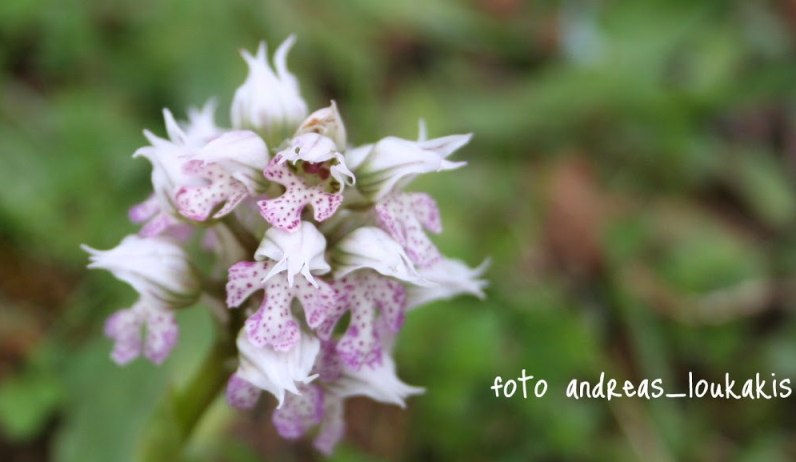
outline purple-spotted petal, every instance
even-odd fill
[[[343,300],[351,314],[349,325],[337,345],[337,350],[343,362],[351,368],[358,369],[365,365],[373,366],[380,363],[382,356],[382,345],[376,325],[377,309],[392,332],[397,332],[403,324],[406,304],[405,288],[397,282],[371,271],[362,271],[342,279],[340,283],[353,288]]]
[[[424,228],[437,234],[442,231],[441,222],[438,208],[434,200],[426,194],[420,193],[403,193],[389,196],[377,204],[375,208],[379,225],[384,230],[403,247],[410,258],[418,267],[429,267],[440,260],[441,254],[433,243],[424,232]]]
[[[124,365],[132,361],[140,355],[142,348],[142,342],[140,329],[141,324],[135,312],[131,309],[124,309],[116,312],[109,317],[106,321],[104,331],[106,336],[114,341],[114,345],[111,353],[111,358],[119,365]]]
[[[256,404],[260,394],[260,389],[241,377],[237,374],[233,374],[228,381],[226,389],[226,398],[229,405],[238,409],[252,409]]]
[[[127,364],[142,354],[154,364],[161,364],[168,356],[177,342],[178,336],[178,327],[173,313],[168,309],[158,306],[152,300],[140,300],[133,307],[118,311],[109,317],[105,325],[105,335],[115,341],[111,355],[112,359],[119,365]]]
[[[302,277],[295,280],[293,286],[289,284],[286,273],[278,273],[266,281],[262,281],[268,273],[273,263],[266,261],[261,262],[241,262],[232,266],[229,271],[229,280],[227,284],[227,305],[235,308],[255,291],[265,289],[265,295],[259,309],[245,321],[245,330],[250,342],[257,347],[270,347],[277,351],[288,351],[299,341],[299,327],[291,312],[293,298],[298,298],[304,309],[308,324],[315,328],[323,322],[336,305],[336,293],[326,282],[316,280],[317,287],[313,286],[309,281]]]
[[[326,317],[336,309],[337,305],[337,296],[335,290],[329,285],[323,281],[319,280],[310,281],[300,277],[295,283],[293,287],[293,293],[295,297],[299,299],[304,309],[308,326],[313,329],[318,327],[325,321]],[[315,281],[316,287],[311,283]]]
[[[270,347],[277,351],[288,351],[299,341],[299,328],[298,324],[290,313],[290,300],[287,293],[275,293],[272,286],[266,289],[266,295],[260,308],[245,321],[245,330],[251,342],[259,348]]]
[[[285,439],[296,439],[302,437],[310,428],[321,423],[324,412],[324,398],[322,390],[318,387],[310,384],[298,386],[300,394],[287,394],[283,406],[275,410],[272,417],[272,421],[277,431]]]
[[[342,202],[343,198],[342,194],[334,194],[324,191],[322,185],[307,186],[298,176],[291,172],[286,163],[282,162],[281,156],[277,155],[269,163],[264,172],[265,178],[286,187],[284,193],[276,198],[259,201],[260,213],[270,224],[284,231],[293,232],[300,227],[302,210],[308,205],[312,206],[314,219],[319,222],[326,220],[334,214]]]
[[[342,363],[336,349],[336,341],[326,340],[321,342],[320,351],[316,361],[314,370],[318,375],[319,379],[324,382],[332,382],[338,379],[342,373]]]
[[[253,262],[245,261],[234,264],[228,271],[228,281],[226,287],[226,303],[228,307],[233,308],[237,307],[252,294],[256,291],[264,289],[262,282],[274,263],[267,261]]]
[[[148,311],[146,318],[146,333],[143,352],[145,357],[155,364],[161,364],[168,356],[178,341],[179,332],[175,317],[172,311],[160,309],[157,310],[153,309]]]
[[[330,455],[345,433],[345,428],[343,400],[327,393],[325,396],[325,403],[324,414],[321,422],[319,431],[313,443],[315,448],[322,453],[326,455]]]
[[[203,179],[205,184],[197,186],[182,186],[177,192],[175,197],[178,210],[183,216],[195,221],[205,221],[211,218],[220,218],[234,210],[239,203],[248,196],[247,187],[228,173],[218,164],[209,164],[196,160],[185,162],[183,167],[186,173]]]

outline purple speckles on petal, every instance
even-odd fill
[[[124,365],[130,362],[139,356],[141,352],[142,346],[140,327],[140,323],[136,314],[132,309],[126,309],[115,312],[106,320],[104,332],[106,336],[114,341],[114,346],[111,355],[113,361],[120,365]]]
[[[156,364],[161,364],[168,356],[178,341],[179,332],[177,324],[173,313],[165,310],[153,310],[148,313],[146,320],[146,327],[147,331],[144,346],[144,356],[152,362]]]
[[[358,369],[365,365],[374,365],[380,363],[382,355],[382,349],[376,325],[377,308],[390,330],[397,332],[403,324],[406,302],[405,288],[399,283],[372,271],[361,271],[336,282],[336,288],[346,293],[338,297],[340,303],[335,314],[335,321],[339,319],[343,310],[348,309],[351,314],[349,326],[337,344],[337,351],[343,361],[352,368]],[[319,336],[328,338],[327,334],[331,332],[333,326],[323,325],[323,332],[319,332]]]
[[[265,295],[259,309],[245,321],[245,328],[249,340],[258,347],[268,346],[278,351],[288,351],[299,341],[299,327],[291,312],[292,301],[296,297],[303,307],[309,326],[315,327],[323,323],[336,306],[336,295],[334,290],[322,280],[315,280],[319,286],[315,287],[302,277],[297,279],[292,287],[289,283],[285,272],[279,273],[262,282],[274,263],[267,261],[260,262],[240,262],[230,267],[227,287],[227,306],[236,308],[255,291],[264,289]]]
[[[423,193],[407,193],[406,196],[408,196],[417,218],[424,227],[433,233],[438,234],[442,233],[442,225],[440,212],[436,203],[430,195]]]
[[[303,209],[308,205],[312,205],[315,220],[324,221],[334,214],[342,202],[343,198],[342,194],[332,194],[324,191],[322,185],[308,186],[296,175],[290,171],[286,163],[281,162],[282,156],[277,156],[269,162],[263,173],[266,179],[285,186],[285,192],[277,198],[261,200],[258,204],[261,214],[271,225],[288,232],[294,232],[299,228]]]
[[[314,329],[321,325],[331,313],[333,313],[337,306],[336,300],[337,296],[336,291],[329,285],[322,281],[315,280],[318,286],[314,287],[310,282],[303,278],[296,281],[294,287],[295,295],[301,302],[304,309],[308,326]]]
[[[238,409],[252,409],[256,404],[260,394],[260,389],[247,381],[236,374],[233,374],[228,381],[226,391],[226,398],[229,405]]]
[[[175,195],[176,204],[180,214],[194,221],[205,221],[211,218],[219,218],[229,213],[242,201],[247,197],[248,193],[245,185],[228,174],[219,164],[207,164],[197,160],[185,162],[184,167],[185,172],[203,179],[207,183],[200,186],[182,186]]]
[[[325,406],[324,413],[317,436],[314,441],[314,447],[322,453],[326,455],[330,455],[345,433],[345,423],[343,413],[343,403],[342,399],[329,396],[325,398]]]
[[[374,286],[376,293],[374,298],[380,309],[389,329],[397,333],[403,325],[405,318],[405,310],[407,302],[405,287],[397,281],[385,278],[381,278]]]
[[[233,308],[237,307],[254,292],[264,288],[262,280],[268,273],[274,264],[268,261],[254,262],[243,261],[235,264],[228,271],[228,281],[226,285],[226,303],[228,307]]]
[[[288,394],[281,408],[276,409],[273,414],[272,420],[277,431],[283,438],[290,439],[300,438],[312,427],[321,423],[324,413],[324,396],[322,391],[319,387],[312,385],[304,385],[299,387],[300,394]]]
[[[160,364],[166,359],[178,341],[178,328],[173,312],[164,308],[157,307],[146,302],[141,301],[131,308],[118,311],[109,317],[105,325],[105,335],[115,341],[111,355],[112,359],[119,365],[127,364],[142,354],[154,364]]]
[[[375,209],[379,226],[383,229],[404,248],[411,259],[419,268],[429,267],[441,259],[441,255],[436,247],[424,232],[424,228],[438,234],[442,229],[439,211],[435,202],[429,195],[422,193],[404,193],[388,196],[376,205]]]
[[[315,372],[319,375],[319,379],[324,382],[332,382],[338,379],[342,374],[342,364],[336,349],[336,342],[332,341],[322,341],[319,355],[315,364]]]
[[[245,323],[245,328],[249,339],[256,347],[270,347],[277,351],[289,351],[299,340],[299,330],[298,325],[288,310],[278,306],[270,305],[264,302],[256,313],[248,318]]]

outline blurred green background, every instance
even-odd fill
[[[348,436],[331,460],[548,461],[796,461],[796,407],[793,400],[569,400],[562,395],[569,378],[596,379],[602,370],[620,379],[664,378],[667,387],[684,388],[687,371],[719,382],[728,371],[741,381],[758,372],[796,379],[796,1],[627,0],[526,2],[519,0],[344,0],[276,2],[208,1],[3,0],[0,4],[0,446],[0,461],[129,461],[153,408],[168,388],[182,385],[209,344],[210,322],[203,309],[181,312],[182,342],[160,369],[141,361],[120,369],[109,361],[110,342],[101,336],[102,322],[109,313],[134,301],[133,291],[107,274],[87,273],[80,242],[107,249],[135,229],[126,219],[127,207],[148,195],[150,165],[129,155],[144,143],[144,126],[162,134],[161,107],[183,115],[185,107],[219,97],[219,122],[228,123],[227,106],[247,70],[237,51],[265,39],[273,46],[292,32],[299,36],[289,61],[312,108],[337,100],[354,145],[392,134],[414,139],[418,118],[425,117],[431,136],[473,131],[475,140],[456,156],[470,163],[464,170],[420,178],[411,189],[428,191],[439,201],[446,230],[435,242],[447,253],[474,265],[490,255],[488,300],[461,298],[412,312],[398,342],[399,374],[409,383],[427,387],[427,394],[411,399],[406,411],[357,399],[348,406]],[[220,399],[206,417],[186,456],[189,461],[317,460],[308,443],[286,443],[278,438],[270,422],[271,399],[252,414],[230,411]],[[495,376],[516,377],[523,368],[551,385],[544,399],[496,399],[489,388]]]

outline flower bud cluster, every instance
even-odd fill
[[[139,299],[132,307],[115,312],[106,322],[105,334],[114,341],[112,359],[122,366],[141,355],[157,364],[165,360],[179,339],[175,310],[192,305],[202,296],[214,296],[213,287],[225,286],[224,304],[245,318],[237,335],[238,366],[228,381],[226,396],[232,407],[253,408],[264,391],[278,400],[272,422],[283,437],[293,439],[315,430],[315,447],[329,454],[344,434],[343,406],[347,397],[362,396],[404,407],[405,398],[423,391],[399,380],[391,351],[408,310],[429,302],[465,294],[483,297],[484,281],[480,279],[487,265],[476,268],[443,256],[429,236],[443,232],[437,203],[427,194],[403,190],[417,175],[456,169],[466,164],[447,159],[470,140],[470,135],[455,135],[427,140],[423,133],[418,141],[388,137],[366,146],[349,147],[345,126],[335,103],[309,114],[295,77],[287,70],[287,54],[293,42],[292,36],[277,49],[272,67],[264,42],[254,55],[242,52],[250,74],[235,94],[231,109],[232,128],[219,128],[214,119],[215,102],[189,111],[187,122],[179,122],[165,109],[166,138],[144,131],[149,144],[134,153],[152,163],[152,196],[130,210],[129,217],[141,229],[105,252],[86,247],[93,268],[106,269],[138,291]],[[209,254],[215,266],[200,276],[199,253]]]

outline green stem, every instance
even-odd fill
[[[259,245],[258,239],[254,236],[230,213],[221,220],[240,243],[242,247],[253,254]]]
[[[170,462],[181,460],[185,448],[202,417],[222,390],[231,373],[237,354],[235,341],[237,332],[242,326],[243,320],[241,310],[233,310],[227,324],[216,323],[215,336],[213,343],[195,373],[181,390],[173,390],[166,394],[145,430],[139,460],[149,462]]]
[[[179,441],[181,448],[187,442],[201,417],[223,388],[231,372],[229,365],[236,354],[235,343],[226,335],[219,335],[199,368],[183,390],[172,397],[172,401],[176,420],[179,430]]]

